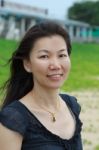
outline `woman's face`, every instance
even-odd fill
[[[39,85],[37,86],[41,86],[45,88],[52,89],[56,89],[60,88],[63,84],[64,82],[67,78],[70,68],[70,59],[68,55],[67,48],[64,38],[58,35],[54,35],[52,36],[39,38],[35,43],[33,48],[30,54],[30,59],[29,61],[24,63],[24,66],[28,66],[26,67],[32,72],[33,76],[34,86]]]

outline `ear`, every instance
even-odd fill
[[[31,65],[29,60],[25,59],[24,58],[23,63],[24,68],[27,72],[31,73]]]

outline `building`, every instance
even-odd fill
[[[93,29],[89,24],[77,21],[71,20],[58,20],[55,18],[53,18],[49,17],[48,12],[48,10],[46,9],[39,8],[22,4],[15,3],[2,0],[0,2],[0,37],[8,39],[13,39],[17,40],[21,38],[27,30],[28,29],[32,26],[38,22],[42,20],[56,20],[56,21],[61,23],[65,27],[66,27],[70,35],[72,41],[84,42],[99,41],[99,29],[98,27]]]

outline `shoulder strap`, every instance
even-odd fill
[[[72,109],[74,113],[75,112],[78,116],[81,110],[81,107],[77,101],[77,99],[73,96],[72,96],[65,94],[60,94],[60,95],[64,101],[68,104],[71,109],[71,111]]]

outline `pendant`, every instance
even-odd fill
[[[53,116],[52,121],[55,122],[56,120],[55,116]]]

